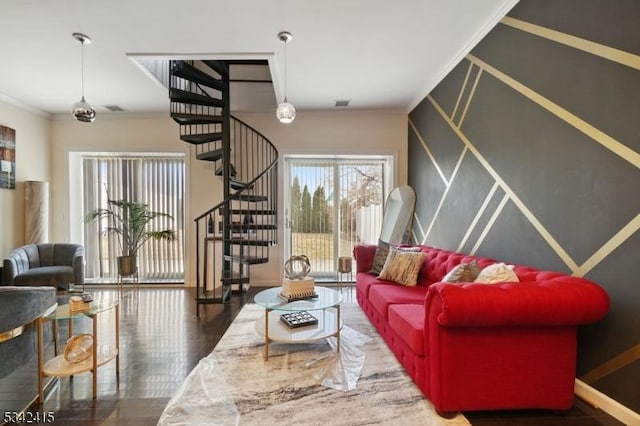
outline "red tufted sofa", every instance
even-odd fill
[[[555,272],[543,271],[525,266],[516,266],[514,270],[521,282],[493,284],[465,283],[454,284],[440,282],[446,273],[459,263],[477,260],[481,268],[495,262],[490,259],[470,256],[425,246],[419,248],[428,255],[419,274],[417,287],[407,287],[379,279],[370,272],[376,249],[376,245],[359,245],[354,248],[354,256],[357,263],[356,288],[358,303],[417,385],[440,413],[463,411],[534,408],[567,410],[573,405],[577,344],[576,327],[603,319],[609,308],[609,298],[602,288],[587,280]]]

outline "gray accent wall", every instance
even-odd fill
[[[611,311],[602,322],[580,328],[577,378],[640,414],[640,285],[635,268],[640,260],[640,31],[640,1],[523,0],[471,51],[409,115],[408,161],[408,181],[418,194],[413,234],[416,242],[515,263],[582,276],[600,284],[611,297]]]

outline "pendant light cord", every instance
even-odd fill
[[[84,41],[81,41],[81,85],[82,99],[84,99]]]
[[[285,49],[284,53],[285,65],[284,75],[285,77],[285,88],[284,93],[285,91],[284,101],[287,102],[287,57],[287,46],[288,42],[286,42],[284,43]]]

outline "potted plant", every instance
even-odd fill
[[[156,230],[150,228],[150,222],[159,217],[173,218],[165,213],[150,211],[147,204],[140,202],[108,199],[108,208],[99,208],[87,214],[84,219],[87,224],[107,218],[108,226],[101,233],[106,234],[116,234],[122,255],[117,258],[118,270],[120,275],[125,276],[133,275],[136,271],[137,263],[137,253],[147,240],[151,239],[172,241],[176,239],[175,231],[170,229]]]

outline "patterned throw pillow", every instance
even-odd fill
[[[461,263],[448,272],[442,280],[442,282],[458,283],[465,282],[473,282],[477,278],[481,271],[481,269],[475,259],[470,263]]]
[[[386,261],[382,270],[378,276],[379,279],[390,281],[407,286],[416,286],[418,274],[424,261],[428,257],[426,253],[418,251],[408,251],[391,247]]]
[[[490,284],[502,282],[520,282],[514,271],[514,265],[507,265],[504,263],[494,263],[484,268],[473,282]]]
[[[378,241],[378,245],[376,249],[372,266],[369,272],[377,275],[381,272],[383,268],[389,252],[390,244],[379,239]]]
[[[390,248],[393,248],[397,250],[411,252],[415,252],[420,251],[420,247],[396,247],[390,244],[379,239],[371,269],[368,272],[374,274],[379,275],[383,268],[388,256]]]

